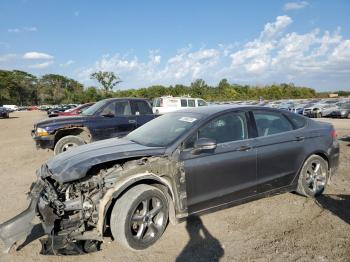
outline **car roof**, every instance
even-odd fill
[[[147,100],[146,98],[142,98],[128,97],[120,97],[116,98],[111,98],[103,99],[107,101],[123,100],[138,100],[147,101]]]
[[[183,109],[180,111],[176,111],[173,113],[184,113],[182,112],[189,113],[196,113],[208,115],[216,114],[217,113],[232,109],[261,109],[268,110],[281,111],[281,110],[260,106],[259,106],[239,105],[212,105],[214,106],[209,106],[195,107],[191,108]]]
[[[165,99],[193,99],[204,100],[204,99],[196,97],[182,96],[175,96],[177,97],[169,96],[162,96],[160,97],[156,97],[155,99],[163,98],[163,99],[167,98]]]

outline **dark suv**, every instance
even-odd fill
[[[56,155],[77,146],[99,140],[116,137],[123,137],[133,130],[154,118],[151,107],[147,100],[134,98],[112,98],[110,99],[101,100],[86,110],[79,116],[62,117],[44,120],[35,124],[32,132],[32,136],[35,141],[38,148],[44,148],[53,149]]]

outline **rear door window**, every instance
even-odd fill
[[[187,99],[181,99],[181,107],[187,107]]]
[[[140,115],[152,114],[152,111],[150,107],[146,101],[133,101],[133,103],[135,107],[135,112],[138,112],[139,116]]]
[[[191,107],[195,107],[195,100],[193,99],[189,99],[188,102],[188,106]]]
[[[259,136],[267,136],[281,133],[293,130],[293,126],[285,116],[279,113],[272,112],[268,111],[253,111],[258,133]]]

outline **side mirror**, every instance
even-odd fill
[[[194,147],[192,151],[193,154],[199,154],[203,152],[210,151],[216,149],[217,145],[215,140],[208,138],[200,138],[195,142]]]

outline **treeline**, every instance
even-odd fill
[[[208,85],[204,80],[200,79],[193,82],[188,86],[184,85],[167,86],[157,85],[145,88],[110,91],[95,87],[85,87],[77,81],[61,75],[53,74],[47,74],[39,78],[26,72],[15,70],[12,71],[0,70],[0,104],[32,105],[49,104],[74,103],[84,103],[99,100],[108,97],[141,97],[151,99],[159,96],[168,95],[177,96],[188,95],[194,97],[200,97],[208,101],[219,101],[236,100],[257,99],[261,98],[268,99],[299,98],[309,98],[317,96],[315,90],[307,87],[298,87],[291,84],[275,84],[264,86],[254,86],[234,84],[229,83],[226,79],[221,80],[216,86]]]

